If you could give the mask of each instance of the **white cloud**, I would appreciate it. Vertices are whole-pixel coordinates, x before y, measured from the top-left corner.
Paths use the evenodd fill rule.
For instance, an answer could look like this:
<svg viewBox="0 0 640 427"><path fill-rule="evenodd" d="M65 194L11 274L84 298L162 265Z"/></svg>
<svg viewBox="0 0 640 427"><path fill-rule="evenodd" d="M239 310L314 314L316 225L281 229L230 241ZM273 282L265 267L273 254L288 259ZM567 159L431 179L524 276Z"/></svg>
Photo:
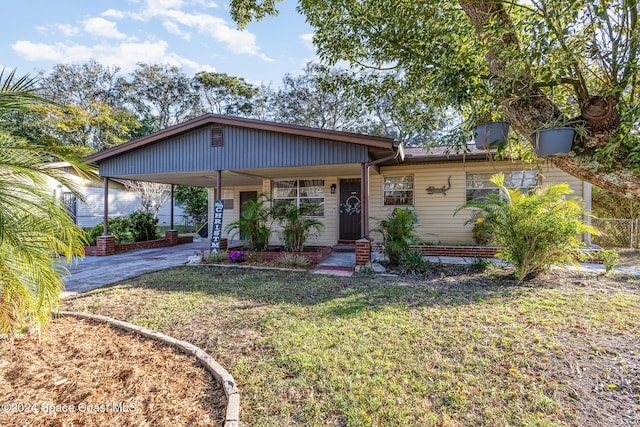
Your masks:
<svg viewBox="0 0 640 427"><path fill-rule="evenodd" d="M109 21L103 18L90 18L83 21L84 29L87 33L100 37L118 39L125 39L126 35L122 33L117 29L117 25L115 22Z"/></svg>
<svg viewBox="0 0 640 427"><path fill-rule="evenodd" d="M170 64L195 70L199 70L202 66L196 62L167 51L168 44L164 41L145 42L141 43L125 42L115 45L98 44L90 46L60 43L51 44L41 43L33 43L29 41L18 41L12 45L12 49L18 54L29 61L50 61L56 63L81 63L93 58L100 63L119 66L125 72L129 72L135 69L138 62Z"/></svg>
<svg viewBox="0 0 640 427"><path fill-rule="evenodd" d="M101 13L101 16L106 17L118 19L121 19L125 17L125 12L124 12L120 10L113 9L109 9Z"/></svg>
<svg viewBox="0 0 640 427"><path fill-rule="evenodd" d="M79 34L80 30L79 28L69 24L52 24L54 25L36 26L36 29L41 33L45 35L49 35L53 32L58 32L62 34L66 37L71 37Z"/></svg>
<svg viewBox="0 0 640 427"><path fill-rule="evenodd" d="M178 26L178 25L173 22L169 21L164 21L162 24L165 29L171 34L178 36L187 41L190 41L191 37L190 33L181 30Z"/></svg>
<svg viewBox="0 0 640 427"><path fill-rule="evenodd" d="M313 44L313 39L314 33L307 33L305 34L300 34L299 38L304 46L310 50L314 52L315 52L315 47Z"/></svg>
<svg viewBox="0 0 640 427"><path fill-rule="evenodd" d="M227 45L228 48L235 53L256 56L268 62L273 62L273 60L261 52L255 41L255 35L247 31L240 31L229 26L226 21L221 18L212 15L204 14L190 14L177 10L172 10L163 12L163 15L185 26L195 28L201 33L209 35L214 39Z"/></svg>

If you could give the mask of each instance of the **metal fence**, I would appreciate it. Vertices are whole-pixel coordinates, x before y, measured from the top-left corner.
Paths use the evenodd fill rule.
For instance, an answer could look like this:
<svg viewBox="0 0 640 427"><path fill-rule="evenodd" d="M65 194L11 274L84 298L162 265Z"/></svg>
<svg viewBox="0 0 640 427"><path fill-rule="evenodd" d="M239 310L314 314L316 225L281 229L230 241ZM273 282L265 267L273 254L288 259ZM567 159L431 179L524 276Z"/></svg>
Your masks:
<svg viewBox="0 0 640 427"><path fill-rule="evenodd" d="M591 218L591 225L600 232L600 235L592 236L592 242L600 246L628 248L638 248L639 243L640 223L640 219L600 218Z"/></svg>

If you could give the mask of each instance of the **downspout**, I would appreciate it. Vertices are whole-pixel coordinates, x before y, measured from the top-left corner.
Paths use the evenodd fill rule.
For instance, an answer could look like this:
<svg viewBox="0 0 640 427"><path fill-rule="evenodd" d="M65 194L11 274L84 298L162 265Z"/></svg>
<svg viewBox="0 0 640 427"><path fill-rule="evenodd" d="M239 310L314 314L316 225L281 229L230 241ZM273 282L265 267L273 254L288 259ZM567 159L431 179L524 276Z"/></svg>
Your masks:
<svg viewBox="0 0 640 427"><path fill-rule="evenodd" d="M394 153L386 157L362 164L361 175L361 196L363 200L362 202L361 215L361 236L368 239L369 233L369 199L368 194L369 186L368 173L369 167L373 166L392 160L399 159L398 163L404 160L404 150L401 142L399 142L393 146Z"/></svg>

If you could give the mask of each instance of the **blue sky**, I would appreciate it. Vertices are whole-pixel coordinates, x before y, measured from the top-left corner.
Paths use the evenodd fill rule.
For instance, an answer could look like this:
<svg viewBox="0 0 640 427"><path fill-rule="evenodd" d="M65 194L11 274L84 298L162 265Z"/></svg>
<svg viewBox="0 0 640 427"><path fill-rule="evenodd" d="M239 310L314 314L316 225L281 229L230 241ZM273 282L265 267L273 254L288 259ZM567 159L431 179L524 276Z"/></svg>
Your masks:
<svg viewBox="0 0 640 427"><path fill-rule="evenodd" d="M286 0L278 5L281 15L256 23L251 23L245 31L239 32L229 15L228 1L211 0L23 0L4 8L0 38L0 67L18 68L18 74L33 73L40 70L50 70L56 63L83 63L93 58L106 65L119 65L123 72L133 71L137 62L166 63L180 66L189 76L200 70L222 72L243 78L252 83L271 83L277 87L286 73L298 75L307 62L316 58L311 39L313 30L295 10L296 0Z"/></svg>

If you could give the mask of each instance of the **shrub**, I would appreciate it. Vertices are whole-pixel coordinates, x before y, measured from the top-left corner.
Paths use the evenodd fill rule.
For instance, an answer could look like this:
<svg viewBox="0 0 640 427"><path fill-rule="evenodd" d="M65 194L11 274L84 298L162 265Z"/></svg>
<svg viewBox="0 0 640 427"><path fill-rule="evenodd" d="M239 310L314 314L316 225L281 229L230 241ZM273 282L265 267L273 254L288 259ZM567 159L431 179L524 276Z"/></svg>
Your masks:
<svg viewBox="0 0 640 427"><path fill-rule="evenodd" d="M414 210L396 208L388 217L380 222L378 230L382 233L384 238L385 252L389 259L390 264L394 265L398 265L401 255L408 252L410 246L424 243L418 236L414 234L414 229L418 222L418 217Z"/></svg>
<svg viewBox="0 0 640 427"><path fill-rule="evenodd" d="M115 244L119 244L133 241L133 237L130 229L131 225L129 219L125 217L108 218L108 234L114 237ZM87 234L87 240L90 245L96 245L96 238L103 235L103 221L101 223L91 228Z"/></svg>
<svg viewBox="0 0 640 427"><path fill-rule="evenodd" d="M489 223L485 221L484 215L475 215L472 219L474 225L472 231L474 239L477 245L485 246L490 244L491 238L490 230L491 228Z"/></svg>
<svg viewBox="0 0 640 427"><path fill-rule="evenodd" d="M597 254L597 259L603 261L605 269L605 273L609 273L612 269L618 265L619 261L619 257L618 253L614 250L608 249L600 249Z"/></svg>
<svg viewBox="0 0 640 427"><path fill-rule="evenodd" d="M296 204L289 201L281 201L274 206L273 213L276 219L283 227L281 233L283 243L286 250L293 251L303 251L305 243L309 238L314 237L324 228L324 224L320 221L309 216L314 214L317 209L316 205L306 204L302 204L299 208Z"/></svg>
<svg viewBox="0 0 640 427"><path fill-rule="evenodd" d="M134 211L129 216L129 223L133 241L136 242L159 239L159 235L157 230L158 218L155 218L150 212L140 211Z"/></svg>
<svg viewBox="0 0 640 427"><path fill-rule="evenodd" d="M302 267L306 267L312 262L308 258L303 256L292 254L287 253L278 258L278 262L283 265L288 266Z"/></svg>
<svg viewBox="0 0 640 427"><path fill-rule="evenodd" d="M213 263L217 263L222 262L228 259L228 251L221 251L217 252L212 252L208 254L204 257L205 262Z"/></svg>
<svg viewBox="0 0 640 427"><path fill-rule="evenodd" d="M243 252L238 251L234 251L229 253L227 259L232 262L237 263L244 262L245 260L245 256Z"/></svg>
<svg viewBox="0 0 640 427"><path fill-rule="evenodd" d="M583 224L582 219L584 211L580 204L574 200L564 199L572 191L567 183L541 187L525 194L516 189L512 190L504 187L504 174L497 174L490 179L499 189L499 194L490 194L481 200L469 202L457 209L476 208L482 212L489 227L493 242L503 247L496 256L512 263L516 269L515 277L522 281L531 278L553 266L569 262L574 263L581 244L578 235L586 231L595 233L594 229Z"/></svg>
<svg viewBox="0 0 640 427"><path fill-rule="evenodd" d="M424 274L428 269L429 264L428 260L424 259L422 253L418 251L411 251L404 253L400 256L399 263L400 269L403 274Z"/></svg>
<svg viewBox="0 0 640 427"><path fill-rule="evenodd" d="M239 219L230 223L225 228L225 232L231 232L230 237L240 234L243 240L251 246L255 251L262 251L266 250L271 234L271 229L270 225L272 221L271 214L271 209L266 205L268 200L263 193L255 200L249 200L244 203L242 213Z"/></svg>

